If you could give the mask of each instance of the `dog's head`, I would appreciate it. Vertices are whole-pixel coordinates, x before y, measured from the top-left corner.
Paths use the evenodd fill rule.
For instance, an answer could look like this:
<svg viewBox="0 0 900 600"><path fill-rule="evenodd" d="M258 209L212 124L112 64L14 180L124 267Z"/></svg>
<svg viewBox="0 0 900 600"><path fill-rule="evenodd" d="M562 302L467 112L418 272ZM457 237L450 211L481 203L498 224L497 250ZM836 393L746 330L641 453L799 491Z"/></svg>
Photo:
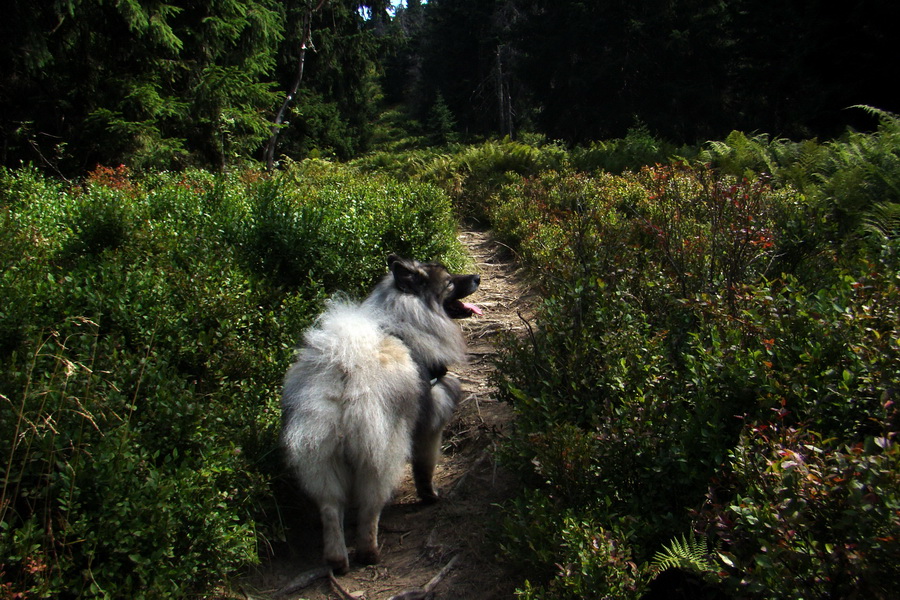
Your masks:
<svg viewBox="0 0 900 600"><path fill-rule="evenodd" d="M441 306L448 316L455 319L466 318L482 312L476 305L460 301L476 291L480 284L480 275L474 274L466 275L452 274L443 265L436 263L424 263L391 255L388 259L388 265L396 286L401 292L415 295L430 303Z"/></svg>

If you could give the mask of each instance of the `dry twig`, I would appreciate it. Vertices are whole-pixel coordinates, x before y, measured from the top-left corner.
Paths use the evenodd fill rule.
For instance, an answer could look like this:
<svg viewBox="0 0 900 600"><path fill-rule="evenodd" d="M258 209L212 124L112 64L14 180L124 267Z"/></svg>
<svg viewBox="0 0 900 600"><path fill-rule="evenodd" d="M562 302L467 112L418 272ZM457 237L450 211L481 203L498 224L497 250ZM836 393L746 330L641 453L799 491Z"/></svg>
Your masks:
<svg viewBox="0 0 900 600"><path fill-rule="evenodd" d="M459 555L455 555L423 588L414 588L393 596L388 600L425 600L433 597L434 589L446 576L455 564Z"/></svg>
<svg viewBox="0 0 900 600"><path fill-rule="evenodd" d="M317 568L302 572L293 579L287 584L278 590L275 596L279 598L285 597L295 593L300 590L305 588L312 584L315 580L331 575L331 568L323 566Z"/></svg>
<svg viewBox="0 0 900 600"><path fill-rule="evenodd" d="M333 571L329 571L328 576L333 589L343 600L359 600L360 596L359 594L355 595L349 592L338 582L333 573Z"/></svg>

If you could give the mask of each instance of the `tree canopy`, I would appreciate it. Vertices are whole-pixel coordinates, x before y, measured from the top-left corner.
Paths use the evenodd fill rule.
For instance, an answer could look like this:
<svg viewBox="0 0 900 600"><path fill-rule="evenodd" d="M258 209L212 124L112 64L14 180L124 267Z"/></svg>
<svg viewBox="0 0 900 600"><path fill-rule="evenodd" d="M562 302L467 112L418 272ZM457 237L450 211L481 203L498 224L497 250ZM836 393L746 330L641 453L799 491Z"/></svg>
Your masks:
<svg viewBox="0 0 900 600"><path fill-rule="evenodd" d="M733 129L761 130L789 136L830 136L854 124L844 109L860 103L894 111L899 107L883 67L898 58L892 30L900 14L897 4L865 0L835 3L789 1L773 4L742 0L651 0L639 3L622 0L432 0L423 6L423 24L415 29L408 47L416 50L423 69L410 73L417 86L411 99L413 107L433 102L440 92L464 132L504 133L525 127L571 143L621 136L637 125L646 125L656 134L687 143L723 136Z"/></svg>
<svg viewBox="0 0 900 600"><path fill-rule="evenodd" d="M257 158L261 147L270 135L273 115L292 79L299 46L299 22L314 11L313 40L316 45L302 97L294 109L305 125L285 137L285 143L307 151L313 146L345 157L359 150L365 137L367 85L377 68L377 40L359 10L365 7L374 13L386 11L385 0L198 0L165 2L161 0L63 0L38 3L14 0L0 28L5 43L0 50L0 129L4 139L2 161L9 165L25 159L64 172L79 172L99 164L127 163L135 167L220 166L247 157Z"/></svg>
<svg viewBox="0 0 900 600"><path fill-rule="evenodd" d="M139 168L197 165L221 168L245 159L261 159L275 127L278 133L276 155L350 158L368 150L380 99L401 106L437 141L487 135L512 136L523 130L574 143L621 136L638 125L675 142L693 142L726 135L732 129L761 130L792 137L829 136L857 123L846 107L862 104L897 112L899 107L885 66L898 58L891 29L900 14L900 5L872 0L855 0L839 4L791 0L773 5L747 0L654 0L638 3L615 0L410 0L391 14L387 0L60 0L38 3L12 0L0 28L0 125L3 165L31 162L64 174L84 172L98 164L125 164ZM304 65L302 83L288 103L284 100L295 85L300 60ZM428 131L429 123L456 131ZM275 122L281 106L288 108L280 123ZM307 22L310 44L302 45Z"/></svg>

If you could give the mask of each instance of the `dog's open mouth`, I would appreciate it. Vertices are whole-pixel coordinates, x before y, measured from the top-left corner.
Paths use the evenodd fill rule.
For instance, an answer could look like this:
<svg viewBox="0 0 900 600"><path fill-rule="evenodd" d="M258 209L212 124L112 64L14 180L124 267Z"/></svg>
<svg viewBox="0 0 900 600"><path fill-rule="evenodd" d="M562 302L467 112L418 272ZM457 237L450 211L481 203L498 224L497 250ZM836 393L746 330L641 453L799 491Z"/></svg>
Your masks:
<svg viewBox="0 0 900 600"><path fill-rule="evenodd" d="M451 319L461 319L470 317L474 315L483 315L482 310L475 304L464 302L462 300L477 291L480 285L480 276L476 274L472 275L451 275L451 283L447 286L453 289L449 297L443 301L443 306L446 313Z"/></svg>
<svg viewBox="0 0 900 600"><path fill-rule="evenodd" d="M455 299L448 299L443 305L446 313L453 319L461 319L470 317L473 315L482 315L483 313L481 309L475 304L465 302Z"/></svg>

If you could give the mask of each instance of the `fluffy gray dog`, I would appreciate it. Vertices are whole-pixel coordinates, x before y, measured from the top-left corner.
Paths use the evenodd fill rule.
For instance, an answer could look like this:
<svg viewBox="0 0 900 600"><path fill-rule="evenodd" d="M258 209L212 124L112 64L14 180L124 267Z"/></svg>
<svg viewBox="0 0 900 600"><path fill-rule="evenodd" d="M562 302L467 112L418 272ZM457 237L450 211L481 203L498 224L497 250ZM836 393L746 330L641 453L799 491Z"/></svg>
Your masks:
<svg viewBox="0 0 900 600"><path fill-rule="evenodd" d="M452 275L442 265L392 257L387 258L390 272L363 302L331 301L314 326L306 332L297 359L285 376L282 400L283 418L282 441L290 467L296 474L303 489L318 505L323 526L324 558L339 573L350 568L344 533L344 512L352 504L358 507L358 539L355 558L363 564L377 563L379 550L377 537L380 514L402 476L406 461L412 455L413 474L418 494L426 502L438 498L431 480L439 455L442 432L461 396L459 379L446 372L448 366L466 361L465 340L453 319L481 313L475 306L460 301L479 288L479 275Z"/></svg>

